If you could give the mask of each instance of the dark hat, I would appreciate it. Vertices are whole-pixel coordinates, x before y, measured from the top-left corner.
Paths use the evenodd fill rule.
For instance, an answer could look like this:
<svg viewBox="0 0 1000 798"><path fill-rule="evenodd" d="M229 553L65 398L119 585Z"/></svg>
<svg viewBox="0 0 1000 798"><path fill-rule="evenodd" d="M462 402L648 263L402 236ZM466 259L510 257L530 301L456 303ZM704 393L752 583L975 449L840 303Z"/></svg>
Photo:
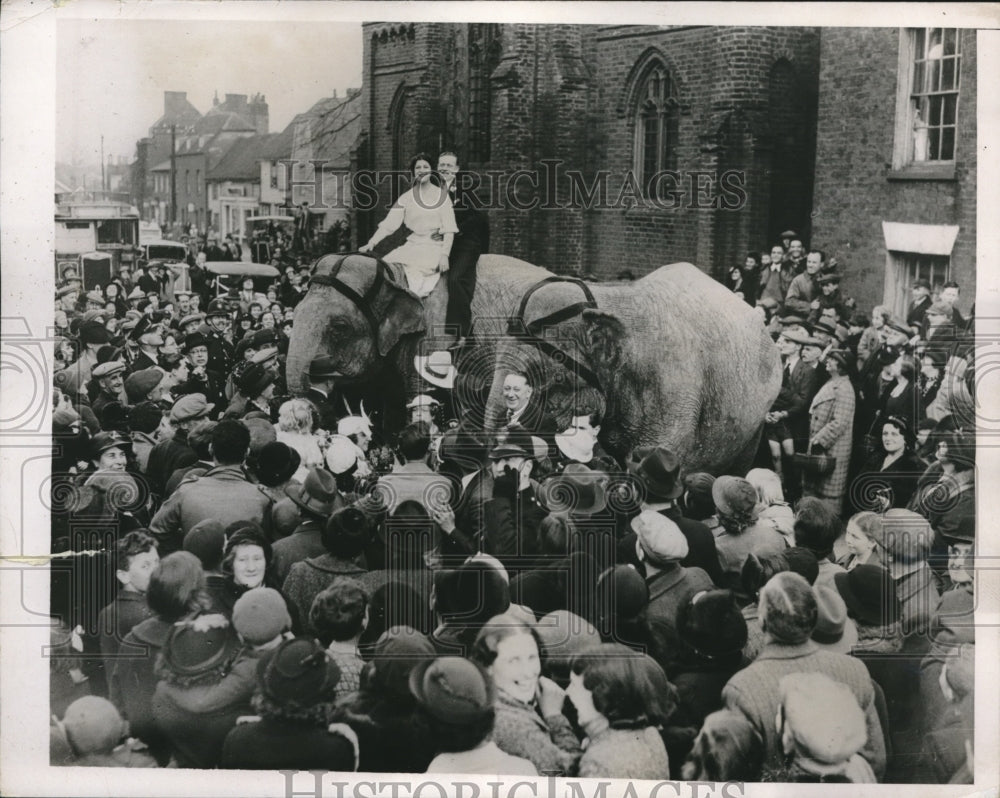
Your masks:
<svg viewBox="0 0 1000 798"><path fill-rule="evenodd" d="M600 645L602 641L598 630L584 618L567 610L556 610L545 615L536 622L534 628L544 648L544 652L550 661L554 660L568 662L576 655Z"/></svg>
<svg viewBox="0 0 1000 798"><path fill-rule="evenodd" d="M811 327L813 333L820 332L831 336L835 336L837 332L836 325L822 318L812 324Z"/></svg>
<svg viewBox="0 0 1000 798"><path fill-rule="evenodd" d="M218 298L211 301L208 306L206 312L206 318L210 318L214 316L229 316L230 312L229 306L224 299Z"/></svg>
<svg viewBox="0 0 1000 798"><path fill-rule="evenodd" d="M758 500L757 492L753 485L745 479L728 475L723 475L716 479L712 487L712 497L716 507L721 513L727 516L745 517L752 515Z"/></svg>
<svg viewBox="0 0 1000 798"><path fill-rule="evenodd" d="M223 559L226 540L225 532L221 523L214 519L204 519L194 525L183 538L182 549L197 556L206 572L218 568Z"/></svg>
<svg viewBox="0 0 1000 798"><path fill-rule="evenodd" d="M243 372L238 381L238 386L241 393L249 399L253 399L260 395L267 387L276 381L276 376L272 370L265 367L261 364L252 364Z"/></svg>
<svg viewBox="0 0 1000 798"><path fill-rule="evenodd" d="M835 574L834 579L837 589L844 600L851 615L867 625L874 626L885 626L896 622L900 615L900 606L895 590L895 584L888 570L878 565L862 564L849 571Z"/></svg>
<svg viewBox="0 0 1000 798"><path fill-rule="evenodd" d="M371 523L368 517L362 510L355 506L337 507L332 513L327 521L325 533L323 537L324 543L331 539L346 542L352 539L357 543L370 541L372 536Z"/></svg>
<svg viewBox="0 0 1000 798"><path fill-rule="evenodd" d="M100 363L92 369L92 377L99 379L124 372L126 368L124 362L115 360L111 360Z"/></svg>
<svg viewBox="0 0 1000 798"><path fill-rule="evenodd" d="M382 634L374 644L372 660L378 685L390 695L409 696L409 675L413 668L422 662L435 658L435 649L429 638L425 635L408 627L394 626Z"/></svg>
<svg viewBox="0 0 1000 798"><path fill-rule="evenodd" d="M898 320L892 319L887 322L887 326L891 329L902 334L904 334L908 337L912 336L912 330L906 325Z"/></svg>
<svg viewBox="0 0 1000 798"><path fill-rule="evenodd" d="M201 346L208 347L209 343L209 339L201 332L196 331L187 335L184 339L182 348L185 353L189 352L194 348Z"/></svg>
<svg viewBox="0 0 1000 798"><path fill-rule="evenodd" d="M603 572L598 579L597 586L599 591L604 591L611 601L610 610L615 617L626 619L638 618L648 604L649 592L644 577L631 565L617 565Z"/></svg>
<svg viewBox="0 0 1000 798"><path fill-rule="evenodd" d="M675 499L683 493L684 487L680 477L680 461L674 453L664 447L638 447L630 454L626 467L644 486L647 499L655 501L660 500L665 501Z"/></svg>
<svg viewBox="0 0 1000 798"><path fill-rule="evenodd" d="M323 468L313 468L309 472L302 486L289 486L286 490L286 495L303 511L314 517L318 517L324 520L332 514L337 506L337 501L340 497L334 476Z"/></svg>
<svg viewBox="0 0 1000 798"><path fill-rule="evenodd" d="M943 531L942 534L946 541L952 542L975 543L975 538L976 520L974 514L966 514L961 516L956 527L949 531Z"/></svg>
<svg viewBox="0 0 1000 798"><path fill-rule="evenodd" d="M301 462L301 456L297 450L282 442L273 441L264 445L258 454L256 471L259 481L267 487L275 487L288 481L300 466Z"/></svg>
<svg viewBox="0 0 1000 798"><path fill-rule="evenodd" d="M512 425L499 440L497 444L489 453L489 459L494 460L510 457L523 457L529 459L535 459L535 442L529 432L519 425Z"/></svg>
<svg viewBox="0 0 1000 798"><path fill-rule="evenodd" d="M125 390L130 402L136 403L144 400L149 392L158 386L163 380L164 372L155 367L146 368L134 372L127 377L124 384Z"/></svg>
<svg viewBox="0 0 1000 798"><path fill-rule="evenodd" d="M214 407L214 403L208 403L205 396L199 393L193 393L181 397L172 405L169 415L171 422L181 422L194 419L207 417Z"/></svg>
<svg viewBox="0 0 1000 798"><path fill-rule="evenodd" d="M266 345L252 356L251 361L254 364L264 365L275 359L279 353L279 349L274 346Z"/></svg>
<svg viewBox="0 0 1000 798"><path fill-rule="evenodd" d="M712 489L716 478L708 472L693 472L684 476L683 480L684 490L696 496L710 499L712 495Z"/></svg>
<svg viewBox="0 0 1000 798"><path fill-rule="evenodd" d="M246 591L235 603L232 613L232 625L241 638L252 645L262 645L271 641L292 627L292 622L285 599L277 590L269 587L258 587Z"/></svg>
<svg viewBox="0 0 1000 798"><path fill-rule="evenodd" d="M311 706L332 699L341 676L340 670L316 640L302 637L284 640L271 656L260 659L257 669L261 691L265 697L278 704L296 704L302 706Z"/></svg>
<svg viewBox="0 0 1000 798"><path fill-rule="evenodd" d="M277 344L280 339L280 335L276 330L270 329L261 329L254 332L249 338L251 342L251 346L255 349L260 349L268 345Z"/></svg>
<svg viewBox="0 0 1000 798"><path fill-rule="evenodd" d="M825 358L835 360L841 368L841 372L848 372L852 369L854 359L852 354L849 350L843 349L832 349L826 353Z"/></svg>
<svg viewBox="0 0 1000 798"><path fill-rule="evenodd" d="M446 723L461 725L475 722L493 711L494 691L492 680L478 665L467 659L456 655L418 663L409 673L409 687L412 694L428 713Z"/></svg>
<svg viewBox="0 0 1000 798"><path fill-rule="evenodd" d="M128 420L130 428L134 432L153 433L159 425L164 414L163 410L157 403L151 402L143 402L134 406L128 414Z"/></svg>
<svg viewBox="0 0 1000 798"><path fill-rule="evenodd" d="M227 555L240 545L256 545L263 549L266 561L270 563L273 553L271 545L262 527L258 523L251 521L239 521L229 525L226 530L227 538L224 554Z"/></svg>
<svg viewBox="0 0 1000 798"><path fill-rule="evenodd" d="M779 325L786 326L805 325L807 321L805 318L795 314L789 314L779 317Z"/></svg>
<svg viewBox="0 0 1000 798"><path fill-rule="evenodd" d="M184 356L178 352L168 352L160 355L158 359L158 366L160 367L165 371L169 371L175 368L180 363L185 360Z"/></svg>
<svg viewBox="0 0 1000 798"><path fill-rule="evenodd" d="M102 323L98 321L89 321L82 324L79 331L79 336L81 343L92 345L101 345L110 343L111 338L110 334Z"/></svg>
<svg viewBox="0 0 1000 798"><path fill-rule="evenodd" d="M678 619L678 632L682 641L697 653L708 658L738 654L746 644L748 633L746 621L736 604L729 590L711 590L695 593L681 609Z"/></svg>
<svg viewBox="0 0 1000 798"><path fill-rule="evenodd" d="M241 648L240 642L232 626L228 624L206 628L187 622L172 626L162 651L164 665L175 675L184 678L204 675L214 671L224 673Z"/></svg>
<svg viewBox="0 0 1000 798"><path fill-rule="evenodd" d="M150 317L144 314L137 321L135 326L129 331L128 336L129 340L138 341L140 337L147 333L151 327L152 321Z"/></svg>
<svg viewBox="0 0 1000 798"><path fill-rule="evenodd" d="M103 453L113 448L120 448L124 451L131 451L131 441L127 438L115 431L102 431L93 436L90 442L89 448L93 459L99 459Z"/></svg>
<svg viewBox="0 0 1000 798"><path fill-rule="evenodd" d="M573 512L585 514L594 514L603 511L607 505L606 487L609 479L608 475L601 471L591 469L584 464L571 462L567 464L562 472L547 479L540 486L538 500L549 512Z"/></svg>
<svg viewBox="0 0 1000 798"><path fill-rule="evenodd" d="M260 451L269 443L276 441L277 437L277 432L267 415L260 411L253 411L244 415L239 421L250 431L250 439L249 454L255 457L259 456Z"/></svg>
<svg viewBox="0 0 1000 798"><path fill-rule="evenodd" d="M478 467L487 456L487 445L478 432L461 425L456 429L450 430L442 436L438 451L438 455L442 461L456 461L465 462Z"/></svg>
<svg viewBox="0 0 1000 798"><path fill-rule="evenodd" d="M822 273L817 279L817 282L822 285L823 284L831 283L835 282L840 283L843 275L833 270Z"/></svg>

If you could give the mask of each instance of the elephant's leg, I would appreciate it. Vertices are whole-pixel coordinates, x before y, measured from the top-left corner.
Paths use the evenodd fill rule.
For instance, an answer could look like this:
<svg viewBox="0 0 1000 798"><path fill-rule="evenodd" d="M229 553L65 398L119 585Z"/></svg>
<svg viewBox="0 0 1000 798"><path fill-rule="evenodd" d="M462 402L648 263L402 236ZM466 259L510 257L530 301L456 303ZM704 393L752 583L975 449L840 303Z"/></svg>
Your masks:
<svg viewBox="0 0 1000 798"><path fill-rule="evenodd" d="M422 346L426 354L436 350L444 349L451 345L455 339L454 332L449 330L446 325L446 320L449 297L448 280L448 274L443 274L431 293L423 299L425 320L427 332Z"/></svg>

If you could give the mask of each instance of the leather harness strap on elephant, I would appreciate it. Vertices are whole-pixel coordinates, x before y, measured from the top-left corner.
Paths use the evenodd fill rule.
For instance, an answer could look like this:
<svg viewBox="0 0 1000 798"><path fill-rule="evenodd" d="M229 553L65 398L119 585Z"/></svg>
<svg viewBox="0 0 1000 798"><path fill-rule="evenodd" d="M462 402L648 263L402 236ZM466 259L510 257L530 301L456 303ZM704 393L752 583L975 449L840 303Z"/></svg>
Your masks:
<svg viewBox="0 0 1000 798"><path fill-rule="evenodd" d="M543 279L531 286L523 295L518 311L508 322L508 334L534 347L576 373L591 386L603 394L599 378L590 368L562 350L550 341L541 337L540 333L548 326L554 325L579 315L586 309L597 309L598 305L589 287L579 278L554 275ZM555 282L566 282L575 284L580 287L585 297L584 301L574 303L528 323L524 322L524 316L530 297L539 289L546 285Z"/></svg>
<svg viewBox="0 0 1000 798"><path fill-rule="evenodd" d="M309 283L331 286L351 301L365 317L369 324L374 340L378 338L379 321L376 317L372 305L372 301L378 294L384 281L396 282L391 270L383 259L368 253L346 253L340 260L328 273L312 275ZM353 288L340 280L337 276L343 263L351 255L358 255L375 260L377 265L375 278L370 286L362 296Z"/></svg>

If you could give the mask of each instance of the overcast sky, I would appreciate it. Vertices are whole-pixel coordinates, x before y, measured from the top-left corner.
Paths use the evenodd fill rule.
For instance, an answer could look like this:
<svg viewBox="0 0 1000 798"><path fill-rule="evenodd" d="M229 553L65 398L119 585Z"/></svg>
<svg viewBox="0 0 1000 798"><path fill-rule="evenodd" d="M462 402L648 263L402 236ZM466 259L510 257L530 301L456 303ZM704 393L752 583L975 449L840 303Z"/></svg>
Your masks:
<svg viewBox="0 0 1000 798"><path fill-rule="evenodd" d="M226 93L245 94L264 93L269 106L270 132L280 132L295 115L336 90L342 97L348 87L360 87L362 74L362 39L360 22L261 22L204 20L199 22L104 20L60 20L57 24L56 156L58 161L100 164L100 138L103 133L105 155L134 157L136 140L148 134L148 127L162 115L164 90L186 91L188 100L203 114L210 108L216 90L221 101Z"/></svg>

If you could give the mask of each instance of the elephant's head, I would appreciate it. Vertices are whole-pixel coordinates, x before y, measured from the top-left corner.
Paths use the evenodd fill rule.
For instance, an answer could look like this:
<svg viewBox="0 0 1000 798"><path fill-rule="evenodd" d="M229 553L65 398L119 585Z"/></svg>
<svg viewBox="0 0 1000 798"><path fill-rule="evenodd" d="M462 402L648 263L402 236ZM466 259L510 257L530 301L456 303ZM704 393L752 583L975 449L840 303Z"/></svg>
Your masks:
<svg viewBox="0 0 1000 798"><path fill-rule="evenodd" d="M308 386L305 377L311 361L320 354L332 357L344 379L365 381L377 373L404 336L422 332L425 325L422 302L397 282L388 268L379 268L376 259L362 255L326 255L317 262L307 294L297 306L286 366L288 386L292 392L303 392Z"/></svg>

